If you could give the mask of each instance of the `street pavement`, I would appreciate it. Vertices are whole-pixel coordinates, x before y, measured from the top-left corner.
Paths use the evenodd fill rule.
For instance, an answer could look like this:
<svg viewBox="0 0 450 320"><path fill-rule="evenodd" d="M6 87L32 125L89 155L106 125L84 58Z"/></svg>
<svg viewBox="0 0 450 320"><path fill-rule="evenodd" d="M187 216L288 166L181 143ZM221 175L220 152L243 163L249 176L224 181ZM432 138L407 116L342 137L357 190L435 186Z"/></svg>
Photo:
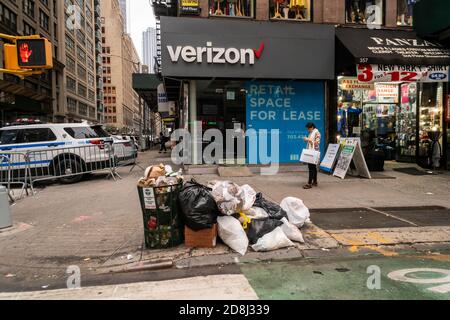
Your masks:
<svg viewBox="0 0 450 320"><path fill-rule="evenodd" d="M446 225L421 227L411 224L406 228L383 228L340 230L323 229L314 224L314 212L311 224L302 229L306 242L295 247L266 253L249 252L245 257L241 257L222 244L213 249L191 249L181 246L172 249L148 251L143 248L142 216L136 186L145 166L161 163L170 163L169 156L153 151L140 154L139 166L119 168L120 180L107 179L105 174L96 175L75 185L48 184L40 188L36 196L19 200L12 208L14 229L0 231L0 292L20 292L59 289L66 287L68 266L76 266L80 268L84 286L127 286L129 282L164 281L194 278L199 275L229 275L228 266L234 266L233 274L244 274L259 298L287 298L285 289L275 290L271 296L270 281L264 286L258 277L275 265L287 266L272 270L281 284L285 281L296 283L310 278L311 262L331 259L329 269L344 258L362 262L357 266L345 263L343 268L353 271L335 274L339 276L356 274L352 281L361 281L365 276L363 259L375 257L387 266L381 273L392 270L390 262L408 255L415 257L444 256L450 244L450 227ZM234 177L230 179L239 184L249 184L268 199L277 202L288 196L299 197L310 209L404 207L440 206L450 208L450 175L447 171L437 175L413 176L394 171L394 167L411 165L391 163L383 174L372 180L353 178L342 180L323 174L319 176L319 189L302 190L307 174L302 167L283 167L280 174L273 176ZM194 178L201 183L226 178L211 174L212 170L190 170L185 178ZM333 298L318 292L309 295L301 290L290 297L305 299L310 297ZM294 268L298 274L298 280L286 278L282 268ZM440 263L448 265L448 261L425 260L425 264L434 268ZM405 262L421 260L404 260L399 267L415 267L422 264ZM421 291L416 296L440 298ZM104 298L118 298L105 294ZM234 297L239 298L241 293L236 292ZM369 293L360 298L370 298ZM319 270L327 276L331 274Z"/></svg>

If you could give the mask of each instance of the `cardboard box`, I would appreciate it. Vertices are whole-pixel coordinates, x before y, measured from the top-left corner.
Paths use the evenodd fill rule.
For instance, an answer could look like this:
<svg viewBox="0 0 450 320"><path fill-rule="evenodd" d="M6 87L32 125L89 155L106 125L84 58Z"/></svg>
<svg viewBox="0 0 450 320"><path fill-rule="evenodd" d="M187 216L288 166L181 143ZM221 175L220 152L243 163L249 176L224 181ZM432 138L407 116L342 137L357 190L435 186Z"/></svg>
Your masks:
<svg viewBox="0 0 450 320"><path fill-rule="evenodd" d="M213 228L196 231L192 230L186 226L185 229L185 243L186 247L195 248L212 248L216 246L218 231L216 223Z"/></svg>

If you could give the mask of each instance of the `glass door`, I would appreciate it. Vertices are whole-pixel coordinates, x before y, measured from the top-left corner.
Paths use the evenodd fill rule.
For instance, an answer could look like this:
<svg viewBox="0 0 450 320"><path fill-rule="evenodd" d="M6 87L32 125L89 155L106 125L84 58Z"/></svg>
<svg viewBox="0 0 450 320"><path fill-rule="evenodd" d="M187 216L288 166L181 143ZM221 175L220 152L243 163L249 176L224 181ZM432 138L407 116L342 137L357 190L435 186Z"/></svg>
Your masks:
<svg viewBox="0 0 450 320"><path fill-rule="evenodd" d="M426 168L437 168L441 167L443 158L443 134L444 130L443 125L443 113L444 109L443 92L443 83L421 83L419 86L419 128L418 151L418 164Z"/></svg>

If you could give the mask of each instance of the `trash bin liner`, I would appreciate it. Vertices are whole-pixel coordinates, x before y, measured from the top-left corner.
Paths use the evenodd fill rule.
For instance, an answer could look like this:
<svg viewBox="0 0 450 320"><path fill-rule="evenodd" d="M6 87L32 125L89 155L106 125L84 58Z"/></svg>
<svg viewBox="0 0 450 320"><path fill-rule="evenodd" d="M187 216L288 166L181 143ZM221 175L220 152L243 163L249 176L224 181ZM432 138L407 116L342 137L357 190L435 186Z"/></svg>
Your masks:
<svg viewBox="0 0 450 320"><path fill-rule="evenodd" d="M288 218L287 214L279 205L264 199L262 193L258 193L256 196L256 200L253 206L262 208L263 209L268 213L269 217L279 220L283 218Z"/></svg>
<svg viewBox="0 0 450 320"><path fill-rule="evenodd" d="M259 239L263 237L265 235L271 232L276 228L283 225L283 222L279 220L268 218L270 219L260 220L252 220L249 227L247 232L247 236L251 244L253 244L257 243Z"/></svg>
<svg viewBox="0 0 450 320"><path fill-rule="evenodd" d="M211 189L198 183L194 179L184 184L179 194L179 203L184 223L191 229L195 231L211 228L217 222L217 218L220 213L216 203L211 194Z"/></svg>

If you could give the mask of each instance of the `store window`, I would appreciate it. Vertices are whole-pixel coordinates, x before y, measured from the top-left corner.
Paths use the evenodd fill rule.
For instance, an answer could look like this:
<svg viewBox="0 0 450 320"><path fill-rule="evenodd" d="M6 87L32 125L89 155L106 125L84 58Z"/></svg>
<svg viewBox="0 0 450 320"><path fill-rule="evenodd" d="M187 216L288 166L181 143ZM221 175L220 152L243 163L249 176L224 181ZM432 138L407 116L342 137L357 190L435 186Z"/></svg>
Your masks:
<svg viewBox="0 0 450 320"><path fill-rule="evenodd" d="M346 23L353 24L361 24L377 26L378 25L382 25L384 20L384 0L346 0Z"/></svg>
<svg viewBox="0 0 450 320"><path fill-rule="evenodd" d="M224 16L228 17L249 18L254 18L254 0L210 0L209 10L210 16Z"/></svg>
<svg viewBox="0 0 450 320"><path fill-rule="evenodd" d="M397 7L398 13L397 24L400 26L412 26L413 24L413 8L415 4L419 0L398 0L397 3L398 9Z"/></svg>
<svg viewBox="0 0 450 320"><path fill-rule="evenodd" d="M311 0L270 0L270 18L273 20L282 20L305 21L311 21Z"/></svg>

